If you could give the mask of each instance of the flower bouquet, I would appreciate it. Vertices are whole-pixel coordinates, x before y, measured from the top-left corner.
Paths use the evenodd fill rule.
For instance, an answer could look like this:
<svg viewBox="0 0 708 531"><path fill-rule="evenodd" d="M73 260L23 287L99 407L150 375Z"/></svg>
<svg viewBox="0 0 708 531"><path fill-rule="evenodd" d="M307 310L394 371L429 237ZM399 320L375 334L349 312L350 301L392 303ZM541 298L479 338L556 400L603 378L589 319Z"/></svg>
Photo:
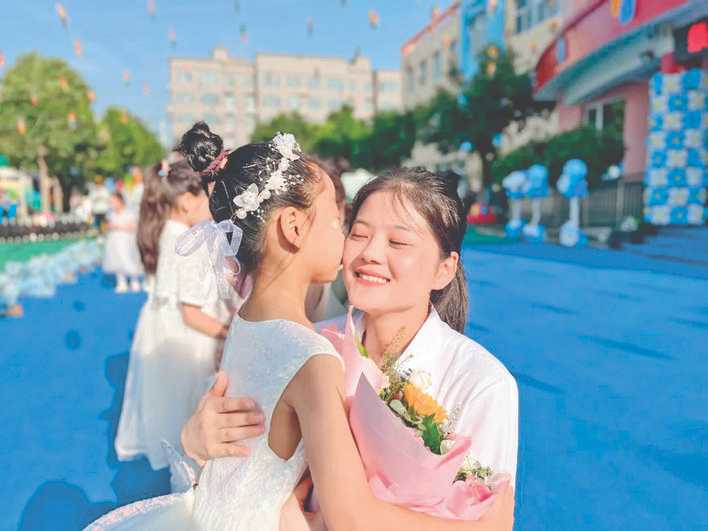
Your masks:
<svg viewBox="0 0 708 531"><path fill-rule="evenodd" d="M350 312L344 334L337 337L332 332L322 331L337 347L346 365L345 385L348 397L350 425L373 493L381 500L440 517L469 520L479 519L493 502L494 492L510 481L507 474L495 474L468 455L472 440L454 433L454 413L447 412L426 390L431 384L430 374L419 371L402 371L393 363L385 362L383 371L379 370L356 339Z"/></svg>

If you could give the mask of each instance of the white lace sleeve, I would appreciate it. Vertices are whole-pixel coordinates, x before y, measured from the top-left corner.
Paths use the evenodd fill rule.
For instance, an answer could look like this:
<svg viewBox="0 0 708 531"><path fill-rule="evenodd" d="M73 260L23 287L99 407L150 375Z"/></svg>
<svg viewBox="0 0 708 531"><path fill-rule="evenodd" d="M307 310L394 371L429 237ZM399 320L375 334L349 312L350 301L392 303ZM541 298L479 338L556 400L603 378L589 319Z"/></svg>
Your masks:
<svg viewBox="0 0 708 531"><path fill-rule="evenodd" d="M204 247L189 255L177 257L177 299L179 303L194 305L201 307L206 304L208 295L214 274L205 251Z"/></svg>

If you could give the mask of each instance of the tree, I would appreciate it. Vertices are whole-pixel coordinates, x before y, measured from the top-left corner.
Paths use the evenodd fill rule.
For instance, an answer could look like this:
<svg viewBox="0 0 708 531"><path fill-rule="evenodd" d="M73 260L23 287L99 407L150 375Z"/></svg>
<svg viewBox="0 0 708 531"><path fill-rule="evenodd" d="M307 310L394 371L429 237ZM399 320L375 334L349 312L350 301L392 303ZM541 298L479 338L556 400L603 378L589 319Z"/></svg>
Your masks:
<svg viewBox="0 0 708 531"><path fill-rule="evenodd" d="M488 185L491 181L491 166L498 154L496 138L503 133L508 126L515 122L521 131L529 117L548 113L553 105L534 100L531 79L528 74L517 74L514 68L512 51L501 51L495 46L489 46L480 55L479 70L469 82L460 84L459 92L455 94L442 91L421 111L420 137L422 141L435 143L443 153L455 151L465 142L469 142L481 158L483 171L483 182Z"/></svg>
<svg viewBox="0 0 708 531"><path fill-rule="evenodd" d="M352 166L366 166L364 143L370 133L370 127L363 121L354 117L352 106L344 105L337 111L331 113L317 131L317 136L313 148L314 152L325 158L338 159L342 158L348 160Z"/></svg>
<svg viewBox="0 0 708 531"><path fill-rule="evenodd" d="M409 158L416 139L415 119L412 112L401 113L392 111L376 114L373 119L369 134L362 144L361 159L367 163L363 165L374 172L399 166L404 159Z"/></svg>
<svg viewBox="0 0 708 531"><path fill-rule="evenodd" d="M98 169L106 175L117 177L122 176L133 165L143 166L157 163L164 155L164 149L155 136L139 119L127 111L116 107L108 107L99 127L99 137L105 144L105 149L97 163Z"/></svg>
<svg viewBox="0 0 708 531"><path fill-rule="evenodd" d="M40 173L44 207L47 208L47 179L49 175L56 177L61 185L65 211L68 207L71 192L74 187L83 185L87 177L93 170L93 165L101 149L101 145L97 138L89 88L82 78L63 60L43 57L35 52L20 57L2 79L0 94L0 151L6 153L14 165L32 170L37 169Z"/></svg>
<svg viewBox="0 0 708 531"><path fill-rule="evenodd" d="M278 114L268 122L257 125L251 136L252 142L266 142L272 139L278 132L294 134L302 149L307 152L311 151L316 140L317 134L318 126L308 122L297 112Z"/></svg>
<svg viewBox="0 0 708 531"><path fill-rule="evenodd" d="M493 179L498 183L510 173L517 170L524 170L533 164L539 163L545 165L549 171L549 182L553 187L561 175L563 166L568 160L577 158L586 162L588 166L588 182L591 187L599 185L602 176L610 166L619 164L623 158L625 149L621 131L614 127L598 130L594 127L588 125L558 134L546 140L531 142L494 161L491 168Z"/></svg>

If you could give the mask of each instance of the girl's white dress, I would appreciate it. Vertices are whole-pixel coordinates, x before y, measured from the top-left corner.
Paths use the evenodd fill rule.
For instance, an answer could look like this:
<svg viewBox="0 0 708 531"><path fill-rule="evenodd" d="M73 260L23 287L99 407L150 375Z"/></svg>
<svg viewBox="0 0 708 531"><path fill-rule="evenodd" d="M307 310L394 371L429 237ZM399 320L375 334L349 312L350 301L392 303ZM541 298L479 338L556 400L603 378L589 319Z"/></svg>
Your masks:
<svg viewBox="0 0 708 531"><path fill-rule="evenodd" d="M198 486L185 492L145 500L117 509L90 525L87 529L96 530L110 529L127 530L278 531L281 508L293 490L306 468L304 447L301 441L291 459L283 460L269 448L267 430L264 435L245 442L251 450L249 458L220 458L208 462L201 474ZM265 426L269 427L273 411L282 393L301 367L313 356L321 354L334 356L341 360L331 343L310 329L290 321L278 320L251 322L236 317L232 324L225 346L222 368L227 371L231 383L228 392L228 396L252 396L261 405L265 418Z"/></svg>
<svg viewBox="0 0 708 531"><path fill-rule="evenodd" d="M175 247L178 237L189 228L185 225L168 219L160 236L158 264L153 286L140 313L131 351L122 409L115 446L118 458L125 461L146 454L154 470L168 466L168 461L161 444L161 439L178 448L180 429L194 411L217 368L223 342L190 328L183 322L180 310L180 302L197 306L206 313L224 323L228 322L230 311L218 296L215 277L204 245L188 256L176 255Z"/></svg>
<svg viewBox="0 0 708 531"><path fill-rule="evenodd" d="M103 267L104 272L109 273L127 275L133 276L142 274L142 268L139 251L137 244L136 231L110 229L107 234ZM120 225L135 225L136 221L134 215L129 209L125 208L122 212L111 212L108 216L108 222Z"/></svg>

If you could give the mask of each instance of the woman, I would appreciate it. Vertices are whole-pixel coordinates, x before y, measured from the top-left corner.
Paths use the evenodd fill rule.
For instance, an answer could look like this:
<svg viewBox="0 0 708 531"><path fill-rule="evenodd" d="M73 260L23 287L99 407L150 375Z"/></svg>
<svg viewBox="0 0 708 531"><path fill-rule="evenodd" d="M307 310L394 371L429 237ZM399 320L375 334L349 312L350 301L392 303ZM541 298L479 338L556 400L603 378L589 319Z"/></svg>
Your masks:
<svg viewBox="0 0 708 531"><path fill-rule="evenodd" d="M472 438L471 450L481 464L515 477L518 437L518 393L515 381L502 364L480 345L462 335L467 313L467 290L459 254L464 234L464 213L457 195L440 178L423 170L399 170L372 181L360 190L353 204L351 229L345 243L343 256L344 276L350 303L359 311L354 317L363 342L373 359L380 361L382 353L402 328L400 359L409 367L430 373L432 381L430 392L449 411L459 409L456 431ZM222 372L213 389L203 397L197 410L182 430L182 441L185 452L199 462L223 456L248 456L248 449L244 442L262 432L257 406L248 398L227 398L222 395L229 384ZM443 284L452 271L452 283Z"/></svg>

